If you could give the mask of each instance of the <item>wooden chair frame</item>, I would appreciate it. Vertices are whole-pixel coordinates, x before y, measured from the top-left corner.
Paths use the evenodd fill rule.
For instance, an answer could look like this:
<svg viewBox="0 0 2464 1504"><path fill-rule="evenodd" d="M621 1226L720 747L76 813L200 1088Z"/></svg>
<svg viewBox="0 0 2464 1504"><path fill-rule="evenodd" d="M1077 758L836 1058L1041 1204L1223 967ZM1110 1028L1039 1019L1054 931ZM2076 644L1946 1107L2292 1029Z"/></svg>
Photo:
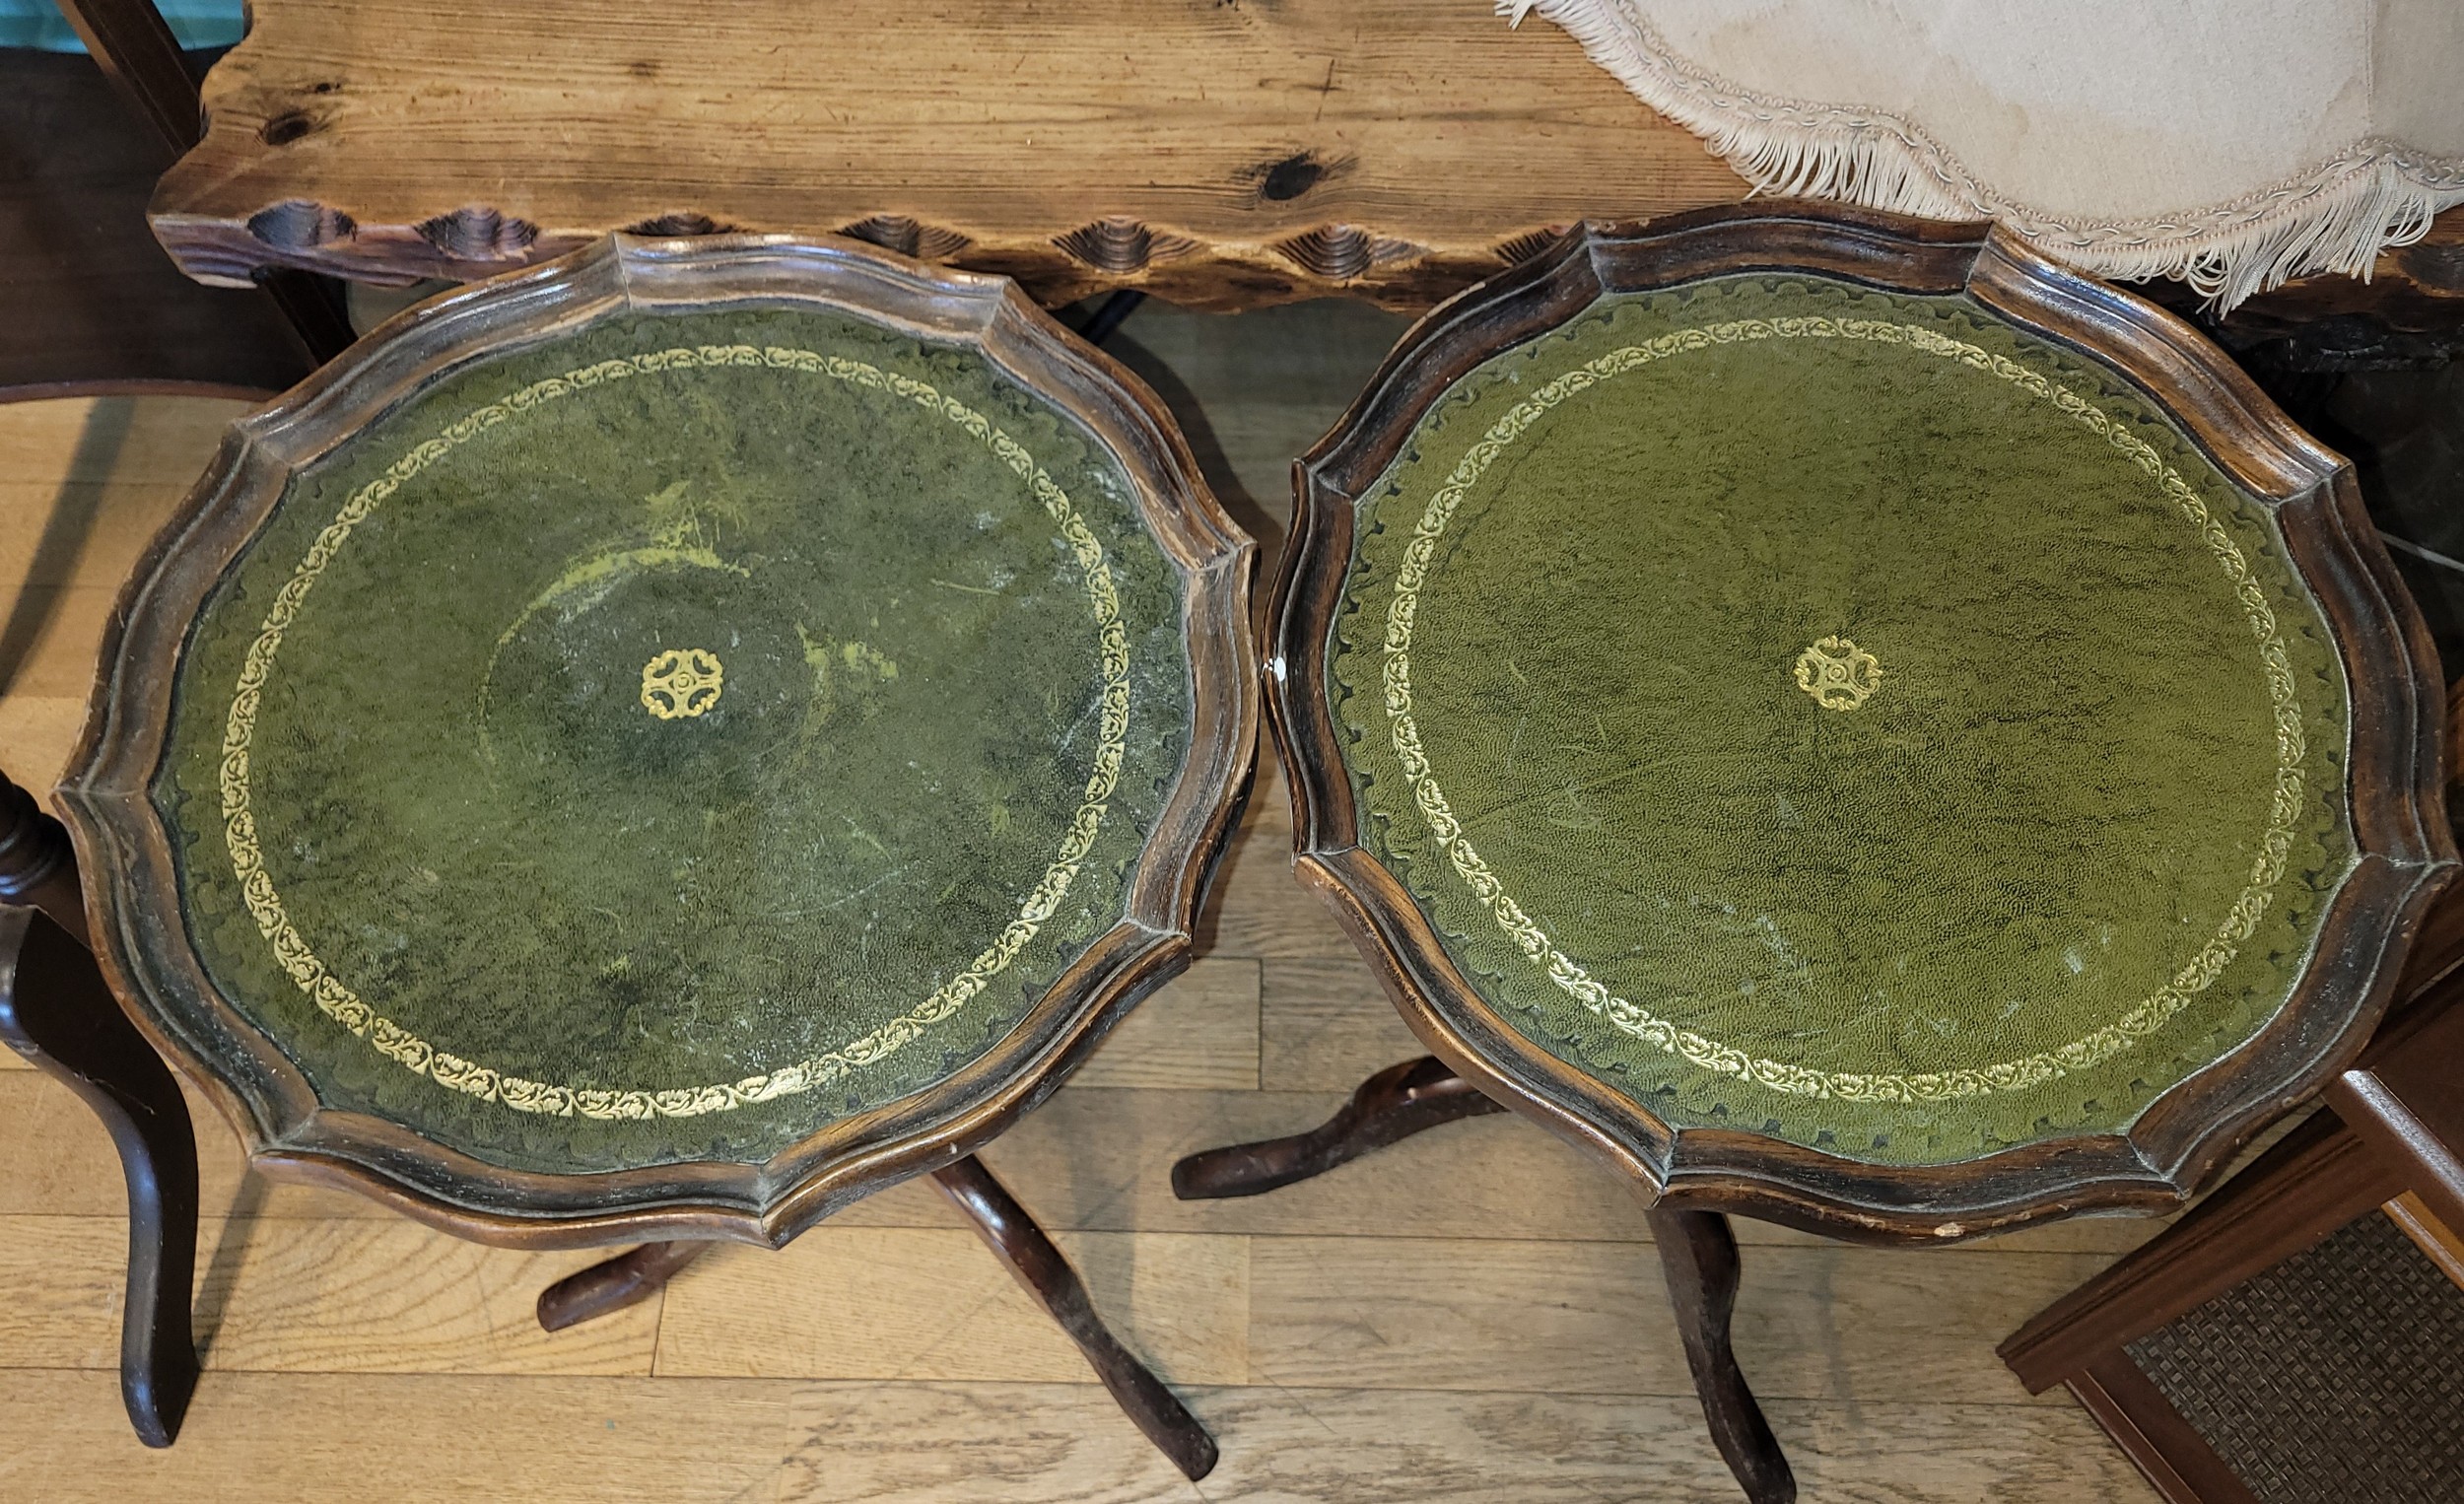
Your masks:
<svg viewBox="0 0 2464 1504"><path fill-rule="evenodd" d="M260 290L204 289L181 273L151 235L144 211L169 153L94 56L0 48L0 95L10 100L10 130L0 141L0 404L73 397L165 394L260 401L298 380L316 364L298 330Z"/></svg>
<svg viewBox="0 0 2464 1504"><path fill-rule="evenodd" d="M2171 1504L2258 1504L2255 1496L2127 1351L2140 1338L2320 1242L2356 1219L2384 1211L2461 1285L2464 1269L2444 1231L2464 1223L2464 981L2452 972L2464 940L2464 906L2451 898L2438 908L2408 968L2403 1002L2355 1064L2328 1083L2320 1109L2174 1225L2033 1317L1996 1349L2031 1394L2063 1384Z"/></svg>

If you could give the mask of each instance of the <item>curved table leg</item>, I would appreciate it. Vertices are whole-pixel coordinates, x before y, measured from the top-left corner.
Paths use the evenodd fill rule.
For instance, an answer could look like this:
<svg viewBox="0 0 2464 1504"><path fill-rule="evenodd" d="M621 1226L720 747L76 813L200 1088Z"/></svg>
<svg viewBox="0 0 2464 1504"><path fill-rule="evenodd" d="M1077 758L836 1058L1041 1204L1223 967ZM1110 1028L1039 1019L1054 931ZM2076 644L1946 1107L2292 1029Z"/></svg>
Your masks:
<svg viewBox="0 0 2464 1504"><path fill-rule="evenodd" d="M1721 1213L1655 1206L1648 1211L1681 1338L1712 1439L1752 1504L1791 1504L1797 1492L1791 1470L1735 1359L1729 1330L1741 1273L1737 1246L1725 1217Z"/></svg>
<svg viewBox="0 0 2464 1504"><path fill-rule="evenodd" d="M664 1241L650 1243L568 1275L544 1289L537 1300L537 1320L544 1331L555 1332L613 1313L647 1299L710 1249L709 1241Z"/></svg>
<svg viewBox="0 0 2464 1504"><path fill-rule="evenodd" d="M121 1158L128 1197L129 1248L121 1350L121 1383L126 1410L140 1439L150 1447L168 1447L175 1437L200 1374L191 1321L199 1193L195 1141L186 1104L170 1069L123 1012L82 941L38 910L0 904L0 1038L77 1094L103 1123Z"/></svg>
<svg viewBox="0 0 2464 1504"><path fill-rule="evenodd" d="M1382 1070L1361 1083L1347 1104L1323 1125L1300 1135L1205 1150L1183 1159L1172 1170L1172 1185L1178 1198L1187 1199L1255 1196L1311 1178L1367 1153L1422 1131L1461 1119L1505 1111L1436 1058L1425 1057Z"/></svg>
<svg viewBox="0 0 2464 1504"><path fill-rule="evenodd" d="M972 1219L984 1240L1076 1343L1106 1388L1142 1432L1193 1481L1205 1477L1218 1459L1215 1441L1151 1370L1115 1337L1095 1311L1081 1278L1046 1233L977 1158L971 1155L932 1174L940 1190Z"/></svg>

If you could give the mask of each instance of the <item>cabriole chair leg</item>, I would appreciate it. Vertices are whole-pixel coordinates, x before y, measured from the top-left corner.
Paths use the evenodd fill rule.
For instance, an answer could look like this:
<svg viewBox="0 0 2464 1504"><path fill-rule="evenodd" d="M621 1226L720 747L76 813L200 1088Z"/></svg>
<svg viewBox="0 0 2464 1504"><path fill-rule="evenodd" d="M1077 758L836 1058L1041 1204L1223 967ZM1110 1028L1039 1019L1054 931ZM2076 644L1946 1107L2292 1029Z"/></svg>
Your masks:
<svg viewBox="0 0 2464 1504"><path fill-rule="evenodd" d="M200 1374L190 1322L200 1190L192 1124L175 1078L115 1002L91 953L61 925L33 907L0 906L0 1038L73 1091L102 1119L121 1158L128 1197L129 1245L121 1352L121 1380L126 1409L139 1438L151 1447L168 1447L175 1437Z"/></svg>
<svg viewBox="0 0 2464 1504"><path fill-rule="evenodd" d="M171 1070L121 1009L86 943L86 922L68 834L26 790L0 777L0 1039L78 1095L103 1123L121 1159L128 1196L129 1248L121 1354L122 1393L132 1425L147 1446L168 1447L175 1437L200 1373L190 1318L199 1196L195 1142L186 1103Z"/></svg>

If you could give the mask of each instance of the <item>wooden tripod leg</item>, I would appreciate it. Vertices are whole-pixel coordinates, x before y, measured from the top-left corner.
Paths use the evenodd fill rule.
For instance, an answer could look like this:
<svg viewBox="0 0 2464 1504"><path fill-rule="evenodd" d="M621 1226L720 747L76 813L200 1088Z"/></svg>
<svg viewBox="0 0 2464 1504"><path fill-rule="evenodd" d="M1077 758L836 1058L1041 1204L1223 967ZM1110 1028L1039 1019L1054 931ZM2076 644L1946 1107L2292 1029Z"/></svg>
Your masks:
<svg viewBox="0 0 2464 1504"><path fill-rule="evenodd" d="M0 904L0 1038L77 1094L104 1124L121 1158L128 1197L129 1248L121 1350L121 1381L126 1409L139 1438L150 1447L169 1447L176 1435L199 1376L191 1319L199 1194L195 1141L186 1104L170 1069L122 1011L84 943L39 910Z"/></svg>
<svg viewBox="0 0 2464 1504"><path fill-rule="evenodd" d="M662 1241L643 1245L628 1253L590 1265L546 1287L537 1299L537 1319L543 1330L555 1332L613 1313L647 1299L711 1248L709 1241Z"/></svg>
<svg viewBox="0 0 2464 1504"><path fill-rule="evenodd" d="M1218 1458L1214 1440L1153 1372L1116 1338L1097 1314L1081 1278L1046 1233L977 1158L971 1155L932 1174L940 1190L972 1219L983 1239L1004 1263L1022 1287L1040 1302L1075 1342L1107 1389L1141 1431L1193 1481L1205 1477Z"/></svg>
<svg viewBox="0 0 2464 1504"><path fill-rule="evenodd" d="M1792 1471L1737 1362L1731 1344L1731 1318L1739 1285L1740 1265L1736 1242L1725 1217L1721 1213L1655 1206L1648 1211L1681 1338L1712 1439L1752 1504L1791 1504L1797 1493Z"/></svg>
<svg viewBox="0 0 2464 1504"><path fill-rule="evenodd" d="M1364 1154L1443 1124L1505 1110L1433 1057L1425 1057L1385 1069L1363 1081L1347 1104L1322 1126L1301 1134L1203 1151L1184 1158L1172 1170L1172 1187L1181 1199L1215 1198L1260 1195L1318 1175Z"/></svg>

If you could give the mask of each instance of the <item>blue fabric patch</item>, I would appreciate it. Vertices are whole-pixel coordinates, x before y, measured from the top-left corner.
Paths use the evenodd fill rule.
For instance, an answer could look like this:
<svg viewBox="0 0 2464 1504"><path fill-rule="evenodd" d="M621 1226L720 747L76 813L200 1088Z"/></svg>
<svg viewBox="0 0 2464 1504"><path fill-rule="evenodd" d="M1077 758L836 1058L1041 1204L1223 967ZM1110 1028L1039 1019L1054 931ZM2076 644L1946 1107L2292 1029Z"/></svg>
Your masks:
<svg viewBox="0 0 2464 1504"><path fill-rule="evenodd" d="M227 47L240 40L245 30L241 0L157 0L157 5L183 49ZM83 45L52 0L0 0L0 46L62 52L83 52Z"/></svg>

